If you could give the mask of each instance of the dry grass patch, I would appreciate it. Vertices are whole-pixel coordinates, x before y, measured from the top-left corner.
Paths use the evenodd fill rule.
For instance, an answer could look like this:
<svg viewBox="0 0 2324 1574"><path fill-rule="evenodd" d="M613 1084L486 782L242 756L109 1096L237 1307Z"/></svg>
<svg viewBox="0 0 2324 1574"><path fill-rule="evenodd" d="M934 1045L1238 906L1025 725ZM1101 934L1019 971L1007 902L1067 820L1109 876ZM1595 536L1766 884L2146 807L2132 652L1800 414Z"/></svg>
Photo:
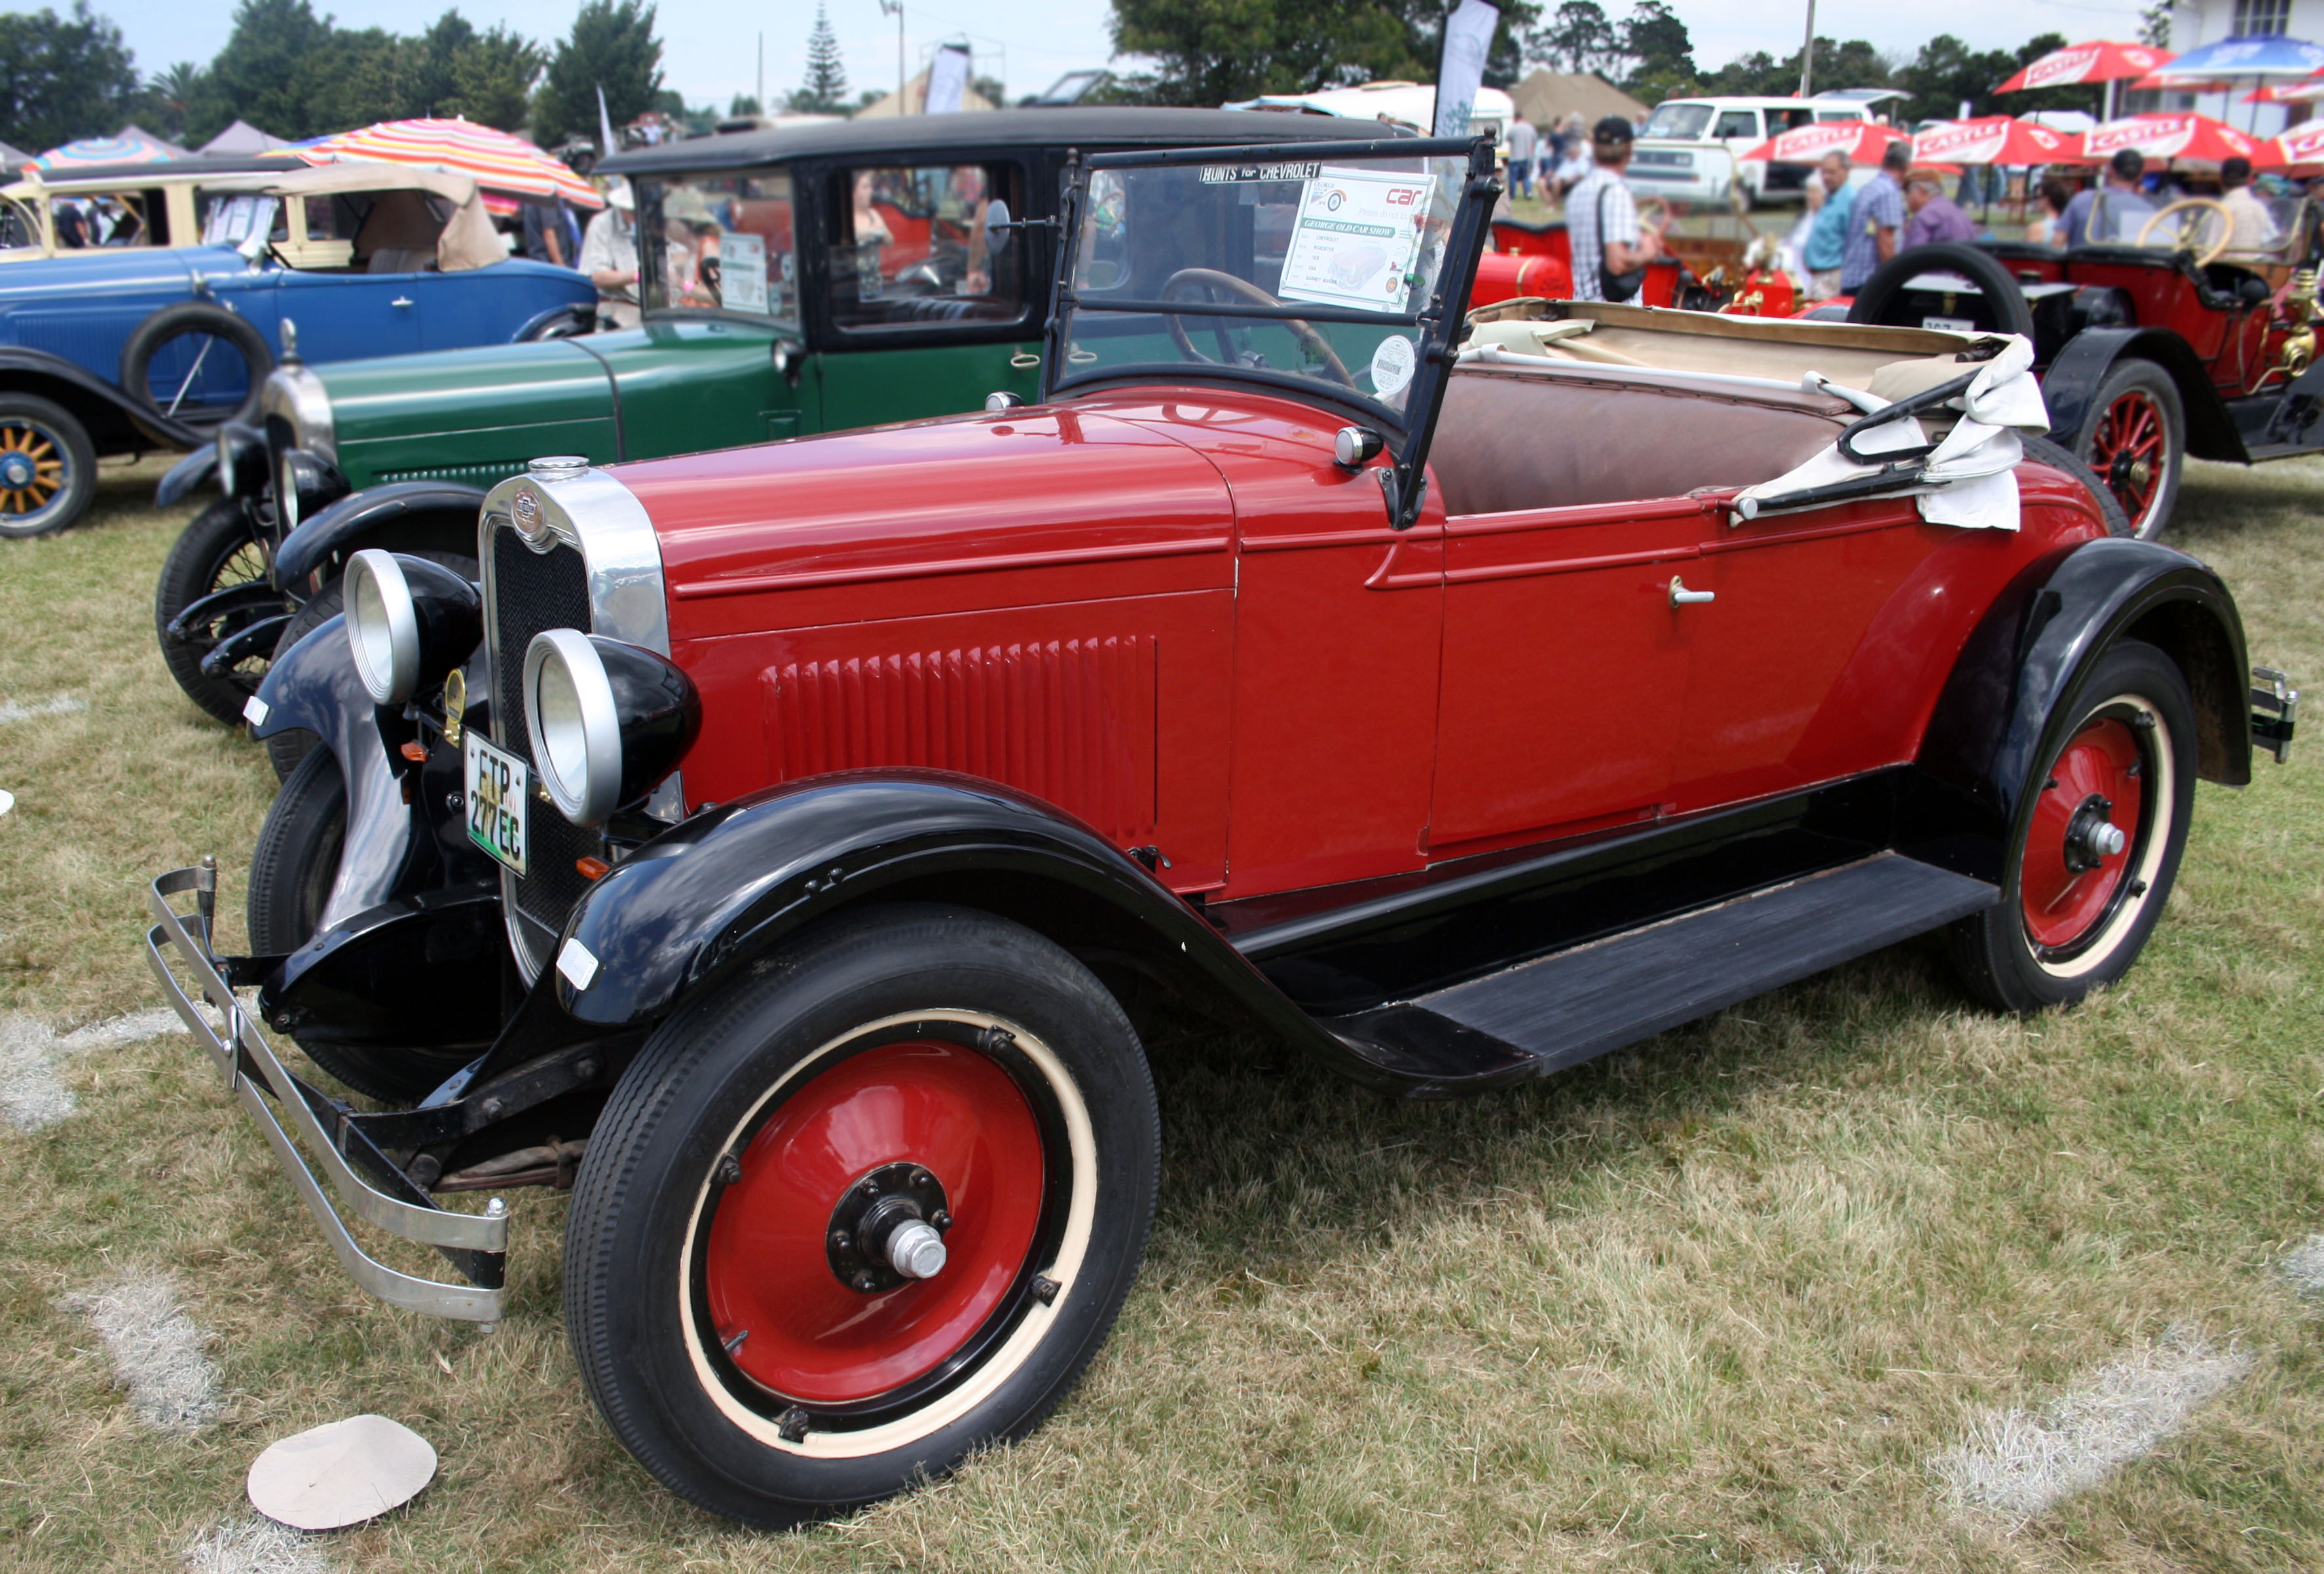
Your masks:
<svg viewBox="0 0 2324 1574"><path fill-rule="evenodd" d="M515 1194L514 1312L494 1334L394 1313L352 1291L254 1133L181 1036L58 1060L76 1112L36 1134L0 1130L0 1561L37 1569L253 1567L266 1546L342 1569L2305 1569L2324 1550L2324 1325L2294 1284L2295 1246L2324 1228L2318 1003L2324 999L2324 794L2315 739L2243 795L2204 789L2182 884L2146 961L2125 987L2072 1014L2019 1023L1967 1008L1932 942L1896 948L1534 1087L1462 1104L1384 1105L1254 1040L1158 1013L1146 1021L1166 1105L1166 1183L1147 1271L1085 1385L1038 1433L922 1492L796 1536L752 1536L706 1519L654 1487L589 1413L564 1347L556 1285L561 1197ZM137 946L147 878L210 851L228 872L229 943L250 844L272 785L260 753L182 702L152 652L151 587L175 523L141 506L152 465L64 538L0 549L0 704L87 703L0 725L0 779L21 801L0 828L0 1008L57 1031L155 1005ZM1961 1514L1931 1465L2013 1408L2030 1417L2190 1319L2252 1366L2173 1431L2031 1516ZM2218 563L2239 594L2255 651L2324 689L2324 465L2190 471L2178 543ZM426 1495L384 1522L319 1541L268 1542L246 1525L242 1472L268 1441L363 1410L403 1420L438 1448L443 1471ZM168 1266L233 1404L194 1433L152 1431L65 1296L152 1265Z"/></svg>

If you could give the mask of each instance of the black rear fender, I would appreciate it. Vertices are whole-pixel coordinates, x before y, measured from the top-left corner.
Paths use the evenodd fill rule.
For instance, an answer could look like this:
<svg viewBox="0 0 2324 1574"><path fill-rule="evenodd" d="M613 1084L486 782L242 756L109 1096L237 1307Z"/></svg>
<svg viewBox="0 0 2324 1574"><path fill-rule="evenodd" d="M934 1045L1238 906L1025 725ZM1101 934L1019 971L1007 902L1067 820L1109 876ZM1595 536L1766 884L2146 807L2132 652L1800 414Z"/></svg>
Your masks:
<svg viewBox="0 0 2324 1574"><path fill-rule="evenodd" d="M0 391L33 394L59 404L84 426L101 456L151 448L190 450L204 443L202 433L139 407L123 391L62 356L20 346L0 346Z"/></svg>
<svg viewBox="0 0 2324 1574"><path fill-rule="evenodd" d="M402 552L434 551L466 557L475 555L478 513L486 492L481 488L438 480L384 483L340 499L306 520L286 537L273 557L276 585L305 594L336 579L353 553L371 547Z"/></svg>
<svg viewBox="0 0 2324 1574"><path fill-rule="evenodd" d="M1933 712L1916 761L1926 800L1916 807L1915 854L1997 883L2006 846L2031 796L2032 776L2052 743L2052 728L2062 704L2096 658L2122 639L2144 640L2163 650L2184 672L2196 703L2198 775L2203 779L2240 787L2250 778L2249 669L2240 617L2226 585L2200 560L2154 541L2112 537L2059 550L2031 565L1994 603L1963 649Z"/></svg>
<svg viewBox="0 0 2324 1574"><path fill-rule="evenodd" d="M2052 421L2051 438L2074 452L2077 437L2089 419L2091 403L2107 376L2121 360L2142 359L2154 363L2171 378L2183 407L2188 453L2196 457L2238 463L2251 462L2233 417L2210 381L2208 372L2183 338L2166 329L2153 327L2088 328L2070 339L2041 377L2042 392Z"/></svg>
<svg viewBox="0 0 2324 1574"><path fill-rule="evenodd" d="M994 912L1037 930L1097 967L1127 965L1209 1007L1240 1008L1235 1014L1299 1044L1343 1073L1377 1085L1384 1080L1288 999L1192 908L1099 834L1042 802L991 784L929 771L847 774L768 789L698 815L643 846L589 890L568 925L555 984L560 1007L576 1020L606 1028L645 1025L775 953L787 939L826 916L869 902L942 901Z"/></svg>

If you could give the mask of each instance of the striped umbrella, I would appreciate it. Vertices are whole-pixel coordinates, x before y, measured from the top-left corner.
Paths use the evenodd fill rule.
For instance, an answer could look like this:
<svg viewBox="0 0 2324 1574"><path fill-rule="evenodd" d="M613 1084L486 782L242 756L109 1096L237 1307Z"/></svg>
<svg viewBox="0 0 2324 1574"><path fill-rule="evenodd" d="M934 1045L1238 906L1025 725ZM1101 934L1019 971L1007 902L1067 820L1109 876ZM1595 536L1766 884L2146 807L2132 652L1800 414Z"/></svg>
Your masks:
<svg viewBox="0 0 2324 1574"><path fill-rule="evenodd" d="M114 136L80 139L45 152L32 161L39 168L53 170L96 166L161 162L186 156L184 152L133 125Z"/></svg>
<svg viewBox="0 0 2324 1574"><path fill-rule="evenodd" d="M558 161L516 136L462 119L424 118L383 123L328 137L297 150L300 157L314 164L350 161L391 162L430 167L469 176L486 190L540 198L560 196L576 206L596 208L604 203L595 190Z"/></svg>

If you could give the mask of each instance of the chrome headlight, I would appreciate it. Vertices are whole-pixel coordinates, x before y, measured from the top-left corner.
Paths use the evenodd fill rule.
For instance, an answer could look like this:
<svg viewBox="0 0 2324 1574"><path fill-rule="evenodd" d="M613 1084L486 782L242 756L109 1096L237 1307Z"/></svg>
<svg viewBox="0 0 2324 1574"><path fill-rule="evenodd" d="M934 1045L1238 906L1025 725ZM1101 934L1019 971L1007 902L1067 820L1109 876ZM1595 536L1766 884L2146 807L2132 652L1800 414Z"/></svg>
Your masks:
<svg viewBox="0 0 2324 1574"><path fill-rule="evenodd" d="M296 529L300 522L348 494L352 489L336 468L318 456L300 447L283 449L278 459L274 483L277 518L283 534Z"/></svg>
<svg viewBox="0 0 2324 1574"><path fill-rule="evenodd" d="M542 785L561 814L576 825L599 824L617 809L643 798L676 769L699 732L701 705L690 678L669 659L637 647L560 628L536 634L525 655L522 690L531 754Z"/></svg>
<svg viewBox="0 0 2324 1574"><path fill-rule="evenodd" d="M357 552L349 562L343 590L346 632L357 675L375 705L399 705L417 693L421 673L444 671L466 663L482 638L481 599L475 586L449 569L428 560L373 548Z"/></svg>

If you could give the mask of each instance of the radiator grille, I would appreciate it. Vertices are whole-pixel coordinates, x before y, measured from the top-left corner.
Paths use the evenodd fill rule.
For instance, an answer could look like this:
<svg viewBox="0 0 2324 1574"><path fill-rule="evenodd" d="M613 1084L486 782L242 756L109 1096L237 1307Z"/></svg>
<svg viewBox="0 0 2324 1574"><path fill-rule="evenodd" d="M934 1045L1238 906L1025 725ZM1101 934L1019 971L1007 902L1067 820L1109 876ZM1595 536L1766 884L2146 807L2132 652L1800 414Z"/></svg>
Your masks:
<svg viewBox="0 0 2324 1574"><path fill-rule="evenodd" d="M778 781L869 766L950 769L1013 786L1074 813L1120 843L1149 841L1156 821L1156 649L1150 635L1012 643L788 664L766 669L761 677L771 768Z"/></svg>
<svg viewBox="0 0 2324 1574"><path fill-rule="evenodd" d="M559 627L588 631L592 628L585 564L578 551L561 543L546 554L534 552L511 529L493 530L491 560L494 618L491 655L493 677L493 732L500 746L532 763L521 689L525 653L537 632ZM571 824L553 805L536 796L526 815L531 839L526 877L512 879L519 911L557 934L589 884L576 869L576 859L601 852L599 835Z"/></svg>

